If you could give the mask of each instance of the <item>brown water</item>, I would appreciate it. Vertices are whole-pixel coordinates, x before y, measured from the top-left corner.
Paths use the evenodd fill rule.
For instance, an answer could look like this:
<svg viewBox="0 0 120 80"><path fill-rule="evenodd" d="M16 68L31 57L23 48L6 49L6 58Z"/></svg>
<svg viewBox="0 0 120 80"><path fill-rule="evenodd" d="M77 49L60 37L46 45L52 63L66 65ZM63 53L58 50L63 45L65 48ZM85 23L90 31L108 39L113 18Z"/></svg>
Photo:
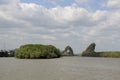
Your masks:
<svg viewBox="0 0 120 80"><path fill-rule="evenodd" d="M120 80L120 58L96 58L78 57L61 57L63 58L53 59L40 59L32 60L26 59L28 60L23 59L7 58L0 58L0 80Z"/></svg>

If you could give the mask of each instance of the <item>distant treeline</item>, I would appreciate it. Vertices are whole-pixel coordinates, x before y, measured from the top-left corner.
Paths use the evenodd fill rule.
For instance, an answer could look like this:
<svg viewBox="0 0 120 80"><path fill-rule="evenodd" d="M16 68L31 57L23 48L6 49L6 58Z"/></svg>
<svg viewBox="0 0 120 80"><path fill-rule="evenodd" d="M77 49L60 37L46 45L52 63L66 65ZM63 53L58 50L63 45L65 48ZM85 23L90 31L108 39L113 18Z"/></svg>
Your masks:
<svg viewBox="0 0 120 80"><path fill-rule="evenodd" d="M14 57L14 56L16 49L12 50L0 50L0 57Z"/></svg>

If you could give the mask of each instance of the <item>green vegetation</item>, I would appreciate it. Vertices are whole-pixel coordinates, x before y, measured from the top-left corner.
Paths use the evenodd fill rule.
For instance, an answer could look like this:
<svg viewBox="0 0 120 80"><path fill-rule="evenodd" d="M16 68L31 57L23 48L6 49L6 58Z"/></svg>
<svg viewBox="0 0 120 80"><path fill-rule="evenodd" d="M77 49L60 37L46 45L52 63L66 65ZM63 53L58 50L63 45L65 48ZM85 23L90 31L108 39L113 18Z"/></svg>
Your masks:
<svg viewBox="0 0 120 80"><path fill-rule="evenodd" d="M83 51L82 56L93 57L107 57L120 58L120 52L100 52L88 53L84 53Z"/></svg>
<svg viewBox="0 0 120 80"><path fill-rule="evenodd" d="M111 57L116 58L120 58L120 52L97 52L97 55L98 53L100 57Z"/></svg>
<svg viewBox="0 0 120 80"><path fill-rule="evenodd" d="M52 45L48 45L34 44L29 44L21 46L17 51L16 50L15 57L25 59L23 58L28 59L32 59L45 58L59 58L61 55L60 51L58 50L60 49L58 49Z"/></svg>

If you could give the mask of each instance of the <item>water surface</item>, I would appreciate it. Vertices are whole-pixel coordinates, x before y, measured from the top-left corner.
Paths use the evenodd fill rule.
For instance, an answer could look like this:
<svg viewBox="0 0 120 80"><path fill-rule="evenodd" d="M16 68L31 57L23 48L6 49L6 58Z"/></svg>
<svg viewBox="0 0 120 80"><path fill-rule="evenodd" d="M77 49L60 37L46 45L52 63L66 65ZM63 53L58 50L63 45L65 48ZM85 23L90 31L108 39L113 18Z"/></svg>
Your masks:
<svg viewBox="0 0 120 80"><path fill-rule="evenodd" d="M98 58L80 57L61 57L63 58L51 59L31 59L33 60L28 59L24 59L8 58L0 58L0 80L120 80L120 58Z"/></svg>

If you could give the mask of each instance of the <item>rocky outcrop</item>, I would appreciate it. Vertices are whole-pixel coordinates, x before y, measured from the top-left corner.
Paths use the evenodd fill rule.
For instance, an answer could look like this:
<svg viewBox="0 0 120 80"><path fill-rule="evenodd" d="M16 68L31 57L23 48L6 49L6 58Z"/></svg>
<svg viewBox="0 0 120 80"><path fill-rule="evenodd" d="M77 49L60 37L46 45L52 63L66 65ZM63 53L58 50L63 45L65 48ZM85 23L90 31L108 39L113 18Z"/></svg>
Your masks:
<svg viewBox="0 0 120 80"><path fill-rule="evenodd" d="M96 44L95 43L91 43L86 49L87 50L83 51L82 56L90 56L94 54L95 52L95 48Z"/></svg>
<svg viewBox="0 0 120 80"><path fill-rule="evenodd" d="M85 51L91 53L95 52L95 48L96 44L95 43L91 43L87 48Z"/></svg>
<svg viewBox="0 0 120 80"><path fill-rule="evenodd" d="M67 46L63 52L63 55L68 56L74 56L73 49L69 46Z"/></svg>

